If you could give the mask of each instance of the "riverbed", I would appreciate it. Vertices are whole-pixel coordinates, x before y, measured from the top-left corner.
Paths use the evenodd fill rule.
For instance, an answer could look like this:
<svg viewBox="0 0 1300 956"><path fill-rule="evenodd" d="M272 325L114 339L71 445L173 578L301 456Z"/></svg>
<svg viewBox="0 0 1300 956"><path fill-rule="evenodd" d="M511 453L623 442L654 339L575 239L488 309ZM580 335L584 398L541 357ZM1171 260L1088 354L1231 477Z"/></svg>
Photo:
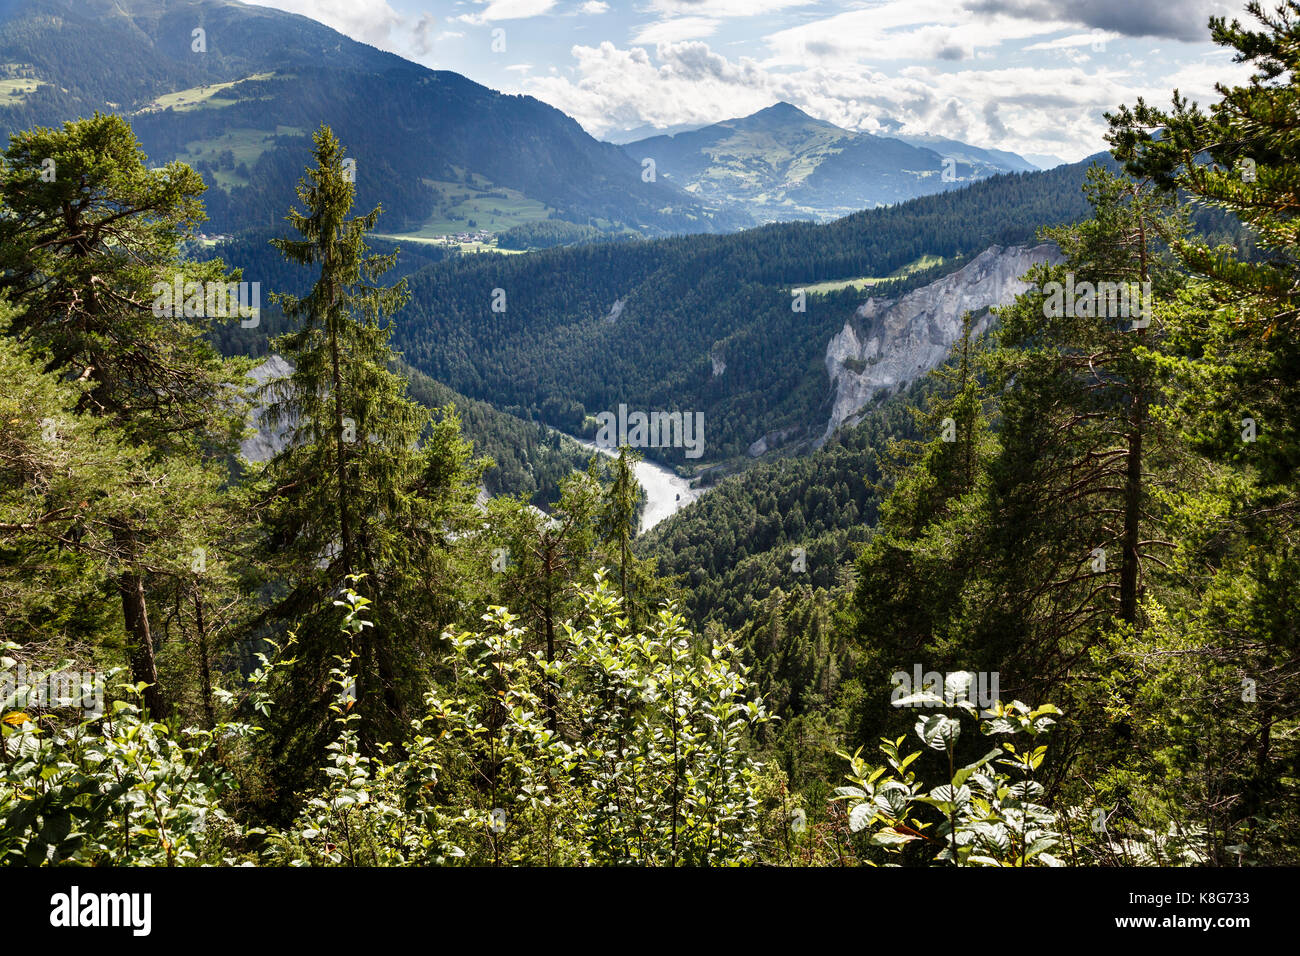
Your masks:
<svg viewBox="0 0 1300 956"><path fill-rule="evenodd" d="M655 462L641 460L634 465L635 476L646 494L647 501L642 514L639 531L643 533L704 494L706 489L691 488L689 481L669 469ZM617 457L617 450L602 448L592 441L569 436L583 446L611 457Z"/></svg>

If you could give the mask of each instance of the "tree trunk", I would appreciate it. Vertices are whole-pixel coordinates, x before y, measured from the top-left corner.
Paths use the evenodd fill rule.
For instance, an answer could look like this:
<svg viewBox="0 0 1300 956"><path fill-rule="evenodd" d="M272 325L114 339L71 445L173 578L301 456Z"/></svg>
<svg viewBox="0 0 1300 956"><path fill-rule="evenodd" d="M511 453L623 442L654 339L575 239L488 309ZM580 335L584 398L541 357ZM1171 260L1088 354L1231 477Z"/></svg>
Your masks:
<svg viewBox="0 0 1300 956"><path fill-rule="evenodd" d="M150 628L142 576L135 571L125 571L119 576L118 583L122 599L124 621L130 642L130 661L133 681L137 683L144 682L151 685L144 690L144 705L154 719L161 719L167 716L167 706L158 683L153 641Z"/></svg>
<svg viewBox="0 0 1300 956"><path fill-rule="evenodd" d="M1140 380L1132 383L1132 395L1130 406L1124 499L1123 549L1120 582L1120 618L1129 624L1136 625L1138 616L1139 551L1142 496L1142 471L1143 437L1146 416L1145 383ZM1144 282L1149 280L1146 225L1139 211L1138 226L1139 279ZM1144 327L1136 330L1139 343L1144 342L1147 333Z"/></svg>
<svg viewBox="0 0 1300 956"><path fill-rule="evenodd" d="M1130 419L1126 465L1122 563L1120 579L1120 616L1126 622L1136 625L1137 617L1139 570L1139 537L1141 513L1143 432L1145 413L1140 389L1134 394Z"/></svg>
<svg viewBox="0 0 1300 956"><path fill-rule="evenodd" d="M345 578L353 572L352 561L352 538L348 506L347 483L341 388L340 358L337 331L331 324L330 332L336 447L339 514L343 572Z"/></svg>
<svg viewBox="0 0 1300 956"><path fill-rule="evenodd" d="M215 726L215 712L213 702L212 687L208 654L207 637L204 619L202 597L199 589L196 585L193 598L195 610L203 707L208 730Z"/></svg>

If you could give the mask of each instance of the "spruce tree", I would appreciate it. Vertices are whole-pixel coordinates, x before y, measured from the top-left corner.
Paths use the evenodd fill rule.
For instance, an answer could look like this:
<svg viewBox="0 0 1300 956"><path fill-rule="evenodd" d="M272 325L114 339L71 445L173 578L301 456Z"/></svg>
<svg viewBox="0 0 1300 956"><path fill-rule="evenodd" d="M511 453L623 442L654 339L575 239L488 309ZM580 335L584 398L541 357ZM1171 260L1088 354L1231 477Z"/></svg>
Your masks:
<svg viewBox="0 0 1300 956"><path fill-rule="evenodd" d="M357 635L356 710L365 718L362 731L366 746L393 736L423 685L417 662L428 658L438 638L438 621L431 611L446 574L438 553L446 544L431 484L464 487L463 461L452 453L449 474L438 473L445 461L419 447L430 428L430 415L407 397L405 381L391 370L391 317L408 299L404 281L387 288L378 281L394 264L397 253L371 255L365 242L382 210L350 218L356 187L342 146L328 126L314 134L314 162L296 188L300 204L286 217L298 235L272 241L287 261L320 271L311 292L301 298L284 292L273 295L291 329L272 345L292 366L291 374L264 387L268 424L287 428L287 444L267 463L264 558L276 601L266 617L282 640L289 630L298 635L280 717L280 743L292 751L288 762L298 768L319 746L332 657L342 651L335 600L351 582L375 603L381 623ZM459 437L442 430L439 447Z"/></svg>
<svg viewBox="0 0 1300 956"><path fill-rule="evenodd" d="M563 626L577 610L580 590L598 571L593 552L596 539L596 522L601 495L594 458L587 472L574 473L562 482L560 499L547 515L521 499L503 498L494 500L489 507L491 570L489 577L501 604L515 609L537 637L541 646L528 649L542 652L548 665L566 657L566 649L562 644ZM543 697L548 725L556 731L555 682L548 677Z"/></svg>

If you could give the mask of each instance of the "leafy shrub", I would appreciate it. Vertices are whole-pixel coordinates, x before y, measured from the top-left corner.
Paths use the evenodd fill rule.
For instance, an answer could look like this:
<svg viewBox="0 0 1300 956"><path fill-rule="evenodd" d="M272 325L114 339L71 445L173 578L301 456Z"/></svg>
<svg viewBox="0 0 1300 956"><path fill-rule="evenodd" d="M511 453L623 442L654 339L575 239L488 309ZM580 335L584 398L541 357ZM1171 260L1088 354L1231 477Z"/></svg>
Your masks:
<svg viewBox="0 0 1300 956"><path fill-rule="evenodd" d="M188 728L174 732L167 724L145 719L138 704L146 685L122 685L126 700L114 700L102 714L71 722L52 711L43 714L14 710L22 689L9 692L0 704L0 861L5 864L174 865L231 862L220 854L221 835L234 825L217 801L231 778L213 752L255 732L245 723L220 723L211 730ZM13 687L17 645L5 643L0 661L0 686ZM112 681L120 672L109 671L104 680Z"/></svg>
<svg viewBox="0 0 1300 956"><path fill-rule="evenodd" d="M667 607L643 630L629 628L620 600L600 575L585 600L584 623L565 625L560 643L565 650L549 662L511 612L492 608L480 633L448 633L450 684L433 688L400 760L361 755L351 712L351 660L341 657L334 671L337 736L324 788L310 795L295 825L270 840L276 860L293 864L380 865L463 863L478 865L539 864L721 865L751 862L756 854L758 766L747 758L741 741L747 728L767 718L761 702L753 699L728 647L694 642L676 611ZM354 634L365 627L366 598L347 594L345 627Z"/></svg>
<svg viewBox="0 0 1300 956"><path fill-rule="evenodd" d="M933 712L918 719L914 731L927 748L946 754L949 770L947 782L928 789L910 768L923 751L902 755L903 738L883 739L879 749L886 759L886 767L871 768L857 752L849 758L851 786L840 786L835 799L847 801L851 831L870 832L869 845L896 856L911 844L924 845L933 862L955 865L1015 866L1038 864L1057 866L1063 862L1048 852L1060 842L1055 815L1042 804L1043 786L1032 778L1046 756L1045 745L1022 750L1006 740L973 763L959 768L955 763L956 744L962 730L958 717ZM983 735L1044 734L1060 710L1049 703L1033 710L1018 700L1004 706L1000 701L982 713L970 702L959 701L951 706L974 717ZM934 695L922 693L900 700L897 704L946 702Z"/></svg>

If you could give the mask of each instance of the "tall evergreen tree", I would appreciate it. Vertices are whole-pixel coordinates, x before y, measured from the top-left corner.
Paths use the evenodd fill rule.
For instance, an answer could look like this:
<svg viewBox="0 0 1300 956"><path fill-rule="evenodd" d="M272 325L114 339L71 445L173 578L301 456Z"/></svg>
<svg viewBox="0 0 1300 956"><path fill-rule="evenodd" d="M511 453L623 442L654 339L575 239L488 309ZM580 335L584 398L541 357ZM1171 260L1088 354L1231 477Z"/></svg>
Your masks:
<svg viewBox="0 0 1300 956"><path fill-rule="evenodd" d="M561 641L564 623L577 611L580 588L596 574L597 566L594 556L600 490L594 458L586 473L574 473L562 483L560 500L548 515L519 499L497 499L489 506L492 580L499 583L494 589L505 606L515 607L541 643L540 649L549 665L567 655ZM548 677L542 696L550 729L557 730L555 681Z"/></svg>
<svg viewBox="0 0 1300 956"><path fill-rule="evenodd" d="M633 628L644 618L652 615L651 602L657 592L654 580L654 560L637 555L632 546L638 532L644 496L634 470L641 456L624 445L616 456L607 466L607 479L604 486L599 521L599 538L613 567L626 613Z"/></svg>
<svg viewBox="0 0 1300 956"><path fill-rule="evenodd" d="M450 517L439 505L439 489L452 492L441 502L456 511L472 496L456 424L431 430L429 414L408 398L404 381L391 370L391 316L406 300L405 282L387 288L378 283L397 255L370 255L364 238L376 225L380 209L349 219L355 188L342 145L327 126L314 134L314 161L296 190L301 206L287 216L299 237L273 241L287 260L320 272L309 295L278 293L273 296L293 330L275 340L274 347L292 366L291 375L265 385L268 423L288 429L287 444L266 465L265 562L277 599L265 618L279 630L296 629L298 642L281 713L280 741L289 763L300 768L319 746L332 657L342 651L334 601L353 578L382 612L382 623L357 635L356 704L367 745L391 737L402 724L406 709L423 689L418 663L430 657L439 634L438 589L448 583L444 560ZM425 437L434 438L430 449L420 447Z"/></svg>
<svg viewBox="0 0 1300 956"><path fill-rule="evenodd" d="M1297 822L1296 727L1300 717L1300 618L1295 583L1300 577L1295 541L1300 525L1300 217L1300 146L1295 135L1300 64L1300 3L1290 0L1270 9L1252 1L1247 8L1256 26L1213 18L1212 37L1253 69L1248 81L1216 87L1220 97L1206 112L1175 93L1172 111L1139 102L1110 116L1113 150L1132 173L1240 218L1254 241L1240 249L1214 245L1194 235L1177 238L1172 247L1195 283L1171 317L1165 366L1170 427L1202 457L1197 473L1181 481L1170 497L1171 516L1180 533L1174 565L1187 590L1180 602L1170 602L1143 652L1147 665L1135 714L1147 727L1146 749L1156 754L1164 770L1150 789L1176 819L1189 814L1203 830L1210 860L1284 860ZM1176 789L1166 782L1171 769L1187 782Z"/></svg>
<svg viewBox="0 0 1300 956"><path fill-rule="evenodd" d="M1095 216L1075 226L1045 230L1066 256L1061 265L1039 267L1029 275L1036 288L1001 313L1000 348L992 360L998 381L1003 451L996 469L994 492L1008 534L1004 541L1008 566L1028 573L1013 573L1008 579L1043 628L1044 649L1055 648L1039 661L1039 672L1056 674L1078 647L1064 649L1067 634L1083 633L1114 618L1137 627L1144 575L1169 554L1157 524L1150 484L1168 436L1153 435L1149 412L1156 395L1155 354L1171 299L1184 280L1167 256L1167 243L1184 229L1165 197L1145 183L1114 176L1095 166L1086 185Z"/></svg>

